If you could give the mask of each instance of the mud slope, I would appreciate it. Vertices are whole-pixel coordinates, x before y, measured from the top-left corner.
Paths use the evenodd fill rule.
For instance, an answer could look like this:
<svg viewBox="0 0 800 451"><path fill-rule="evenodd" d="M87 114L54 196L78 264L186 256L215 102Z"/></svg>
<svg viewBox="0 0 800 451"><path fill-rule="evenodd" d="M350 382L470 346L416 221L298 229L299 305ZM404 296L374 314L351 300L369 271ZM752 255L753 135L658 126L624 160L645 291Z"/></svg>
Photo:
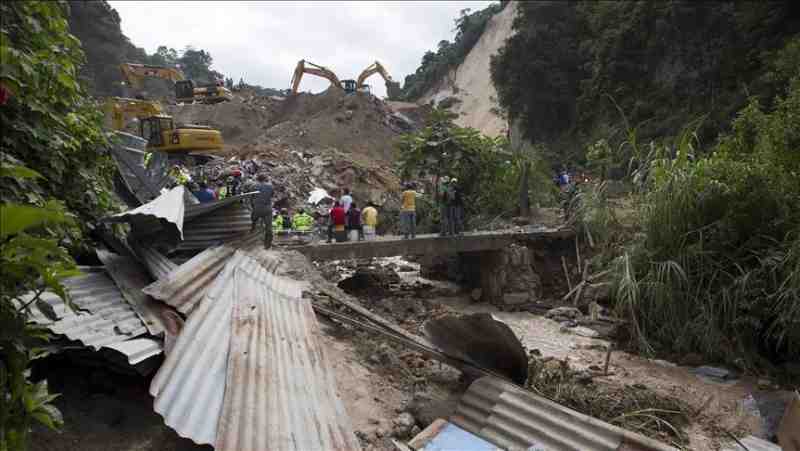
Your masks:
<svg viewBox="0 0 800 451"><path fill-rule="evenodd" d="M437 103L449 97L461 100L450 109L460 115L456 122L460 125L472 127L491 137L505 134L506 121L491 111L497 107L496 92L491 82L490 71L490 59L499 49L507 38L511 36L513 20L517 10L516 2L511 2L500 13L491 18L484 32L463 63L454 70L433 89L420 99L419 103L426 104L432 101Z"/></svg>

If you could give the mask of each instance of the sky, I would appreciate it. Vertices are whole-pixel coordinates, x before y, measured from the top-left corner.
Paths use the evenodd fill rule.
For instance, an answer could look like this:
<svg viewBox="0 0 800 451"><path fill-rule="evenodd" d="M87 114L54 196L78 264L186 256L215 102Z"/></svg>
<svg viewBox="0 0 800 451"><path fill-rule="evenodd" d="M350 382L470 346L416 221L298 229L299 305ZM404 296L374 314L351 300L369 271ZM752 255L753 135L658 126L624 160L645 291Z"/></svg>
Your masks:
<svg viewBox="0 0 800 451"><path fill-rule="evenodd" d="M386 68L395 81L403 82L406 75L415 71L425 51L435 49L442 39L452 40L454 36L454 21L464 7L479 10L493 3L489 1L295 1L291 2L277 1L127 1L108 1L119 13L123 32L133 44L153 54L160 44L180 50L189 45L209 51L213 59L212 68L238 81L241 76L248 83L279 89L288 88L295 65L301 59L330 68L341 79L355 79L362 70L377 60ZM329 86L328 80L306 74L300 86L301 91L320 92ZM366 80L375 95L385 96L385 85L378 74Z"/></svg>

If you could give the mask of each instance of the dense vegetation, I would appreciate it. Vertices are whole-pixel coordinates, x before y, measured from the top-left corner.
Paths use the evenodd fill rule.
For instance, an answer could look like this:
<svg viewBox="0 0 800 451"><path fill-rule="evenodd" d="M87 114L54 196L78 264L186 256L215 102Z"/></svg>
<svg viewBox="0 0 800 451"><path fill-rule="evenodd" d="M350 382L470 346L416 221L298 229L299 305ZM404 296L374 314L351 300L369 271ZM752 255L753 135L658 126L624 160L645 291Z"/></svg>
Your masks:
<svg viewBox="0 0 800 451"><path fill-rule="evenodd" d="M504 138L494 138L482 135L474 128L457 126L453 121L457 115L444 109L434 108L429 116L425 127L416 132L403 135L398 144L400 166L404 179L429 181L424 190L430 194L434 192L436 181L443 176L457 178L464 197L466 216L474 227L485 227L492 218L507 217L518 213L520 184L525 166L532 181L528 186L538 188L529 190L528 197L538 202L548 201L552 193L542 187L553 187L543 171L544 165L532 160L522 153L511 153L508 141ZM418 211L419 220L425 227L438 223L438 211L432 196L428 196L421 201L422 209Z"/></svg>
<svg viewBox="0 0 800 451"><path fill-rule="evenodd" d="M473 12L468 9L461 10L459 17L455 21L456 35L452 43L446 40L439 41L437 52L428 51L424 55L420 65L414 73L406 76L401 95L403 99L410 101L416 100L446 77L448 73L464 61L467 55L477 42L482 34L489 20L493 16L502 10L504 4L498 3L479 11Z"/></svg>
<svg viewBox="0 0 800 451"><path fill-rule="evenodd" d="M745 105L749 96L756 95L768 105L776 91L776 84L763 74L775 54L800 28L800 8L796 2L557 2L520 2L514 25L515 33L492 61L492 79L498 91L498 101L511 117L520 120L524 132L533 141L546 143L557 149L559 161L582 165L585 144L607 137L615 145L624 139L625 127L617 127L620 108L642 139L677 134L684 124L701 115L707 115L698 131L703 146L709 147L718 133L726 128L736 111Z"/></svg>
<svg viewBox="0 0 800 451"><path fill-rule="evenodd" d="M96 96L121 95L126 94L120 87L122 76L119 69L119 64L129 62L174 67L179 66L187 78L203 83L208 83L224 78L223 74L211 69L213 59L209 52L189 46L180 51L161 45L154 54L148 55L146 51L133 45L121 31L119 14L104 0L94 2L70 1L69 27L71 32L80 40L86 55L86 62L81 71L82 77L89 87L90 92ZM155 97L165 96L172 92L171 84L167 81L154 79L145 81L145 87L149 94Z"/></svg>
<svg viewBox="0 0 800 451"><path fill-rule="evenodd" d="M53 309L39 299L45 288L68 300L59 280L77 273L68 249L79 252L89 230L87 225L113 207L109 186L109 159L101 152L105 139L101 132L99 115L78 79L78 71L85 58L79 41L69 33L67 21L68 7L65 2L1 2L0 55L4 64L0 76L0 121L3 125L3 135L0 141L0 193L2 200L0 207L0 377L0 450L26 450L31 424L35 421L57 428L61 422L60 414L50 403L55 396L48 393L46 381L33 382L28 379L27 367L31 361L46 354L37 344L48 338L47 331L27 323L30 309L36 308L49 317Z"/></svg>

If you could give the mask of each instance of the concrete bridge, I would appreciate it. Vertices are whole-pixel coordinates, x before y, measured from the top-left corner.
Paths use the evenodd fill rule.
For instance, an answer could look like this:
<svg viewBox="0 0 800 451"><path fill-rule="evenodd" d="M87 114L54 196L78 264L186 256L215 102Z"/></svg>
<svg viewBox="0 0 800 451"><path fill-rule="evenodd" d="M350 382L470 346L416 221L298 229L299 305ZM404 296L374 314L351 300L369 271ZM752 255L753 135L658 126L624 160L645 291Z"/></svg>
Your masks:
<svg viewBox="0 0 800 451"><path fill-rule="evenodd" d="M528 227L509 230L467 233L461 236L418 235L415 239L404 239L398 236L384 236L372 241L359 241L328 244L324 242L294 248L312 260L329 260L360 259L397 256L418 256L430 258L458 254L461 261L468 261L471 275L466 276L472 286L479 286L481 290L481 297L483 301L501 304L518 304L530 302L535 299L534 293L525 291L508 292L507 281L510 277L532 271L530 257L526 257L524 263L516 262L517 266L510 266L507 250L514 243L524 246L529 249L544 246L541 241L570 240L575 235L571 229L553 229L538 227Z"/></svg>
<svg viewBox="0 0 800 451"><path fill-rule="evenodd" d="M440 236L436 234L417 235L415 239L404 239L400 236L382 236L372 241L353 241L329 244L322 242L297 247L296 250L313 260L332 260L374 258L407 255L439 255L493 251L501 250L516 242L525 242L538 239L559 238L567 238L573 236L574 232L568 229L560 229L528 227L517 229L467 233L460 236Z"/></svg>

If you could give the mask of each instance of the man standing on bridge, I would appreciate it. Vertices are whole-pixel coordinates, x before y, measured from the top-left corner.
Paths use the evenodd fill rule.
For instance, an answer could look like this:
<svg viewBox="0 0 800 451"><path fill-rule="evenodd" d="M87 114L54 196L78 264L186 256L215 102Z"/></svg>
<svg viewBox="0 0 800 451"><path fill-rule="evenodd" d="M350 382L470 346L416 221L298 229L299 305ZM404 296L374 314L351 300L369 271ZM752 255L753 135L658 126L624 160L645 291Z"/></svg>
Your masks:
<svg viewBox="0 0 800 451"><path fill-rule="evenodd" d="M263 223L265 230L264 246L267 250L271 247L273 238L272 225L272 206L273 186L267 180L265 174L260 174L256 177L258 182L255 188L258 193L254 198L252 205L251 220L252 222L251 231L255 231L259 223Z"/></svg>
<svg viewBox="0 0 800 451"><path fill-rule="evenodd" d="M416 235L415 226L416 228L416 214L415 203L417 195L411 183L407 183L402 194L402 200L400 216L401 227L404 235L404 239L409 239L409 234L413 240Z"/></svg>

